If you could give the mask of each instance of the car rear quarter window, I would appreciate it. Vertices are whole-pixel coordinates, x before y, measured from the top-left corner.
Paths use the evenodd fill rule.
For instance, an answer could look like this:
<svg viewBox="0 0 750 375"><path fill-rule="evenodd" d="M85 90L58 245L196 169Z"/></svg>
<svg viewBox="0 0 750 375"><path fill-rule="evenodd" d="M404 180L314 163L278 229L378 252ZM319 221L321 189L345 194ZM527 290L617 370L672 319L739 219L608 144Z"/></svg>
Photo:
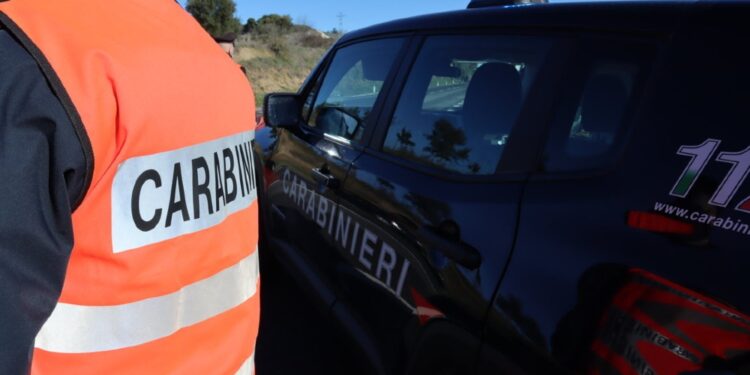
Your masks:
<svg viewBox="0 0 750 375"><path fill-rule="evenodd" d="M627 123L637 108L637 102L645 80L649 61L639 49L633 49L631 53L625 52L631 49L619 47L616 42L607 47L591 47L584 45L578 58L574 62L551 125L544 154L543 169L548 172L560 172L594 170L608 166L616 160L628 134ZM618 52L609 53L611 49Z"/></svg>
<svg viewBox="0 0 750 375"><path fill-rule="evenodd" d="M549 43L536 38L487 35L483 36L466 35L462 36L434 36L426 39L405 84L382 146L382 151L401 158L441 170L468 175L490 175L495 173L523 105L525 97L549 48Z"/></svg>

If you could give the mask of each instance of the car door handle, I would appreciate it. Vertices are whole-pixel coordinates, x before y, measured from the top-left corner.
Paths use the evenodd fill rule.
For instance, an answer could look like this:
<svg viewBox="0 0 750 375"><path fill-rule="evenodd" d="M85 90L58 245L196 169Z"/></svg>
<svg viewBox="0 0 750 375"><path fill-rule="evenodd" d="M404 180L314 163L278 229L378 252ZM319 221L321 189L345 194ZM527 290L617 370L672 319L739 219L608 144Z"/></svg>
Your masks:
<svg viewBox="0 0 750 375"><path fill-rule="evenodd" d="M324 166L319 168L312 168L312 176L314 181L328 188L335 189L339 187L339 180L331 174L327 167Z"/></svg>
<svg viewBox="0 0 750 375"><path fill-rule="evenodd" d="M421 240L430 247L443 253L446 257L467 268L473 270L478 268L481 264L481 256L478 250L471 246L463 242L446 238L441 235L434 229L427 227L423 227L418 230L418 234Z"/></svg>

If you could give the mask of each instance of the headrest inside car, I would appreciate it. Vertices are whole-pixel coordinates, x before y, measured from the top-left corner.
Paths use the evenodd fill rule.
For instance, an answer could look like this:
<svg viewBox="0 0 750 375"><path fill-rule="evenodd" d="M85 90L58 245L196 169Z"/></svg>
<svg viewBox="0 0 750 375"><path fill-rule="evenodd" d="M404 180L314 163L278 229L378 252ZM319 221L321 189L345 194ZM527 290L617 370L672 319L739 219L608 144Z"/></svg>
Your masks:
<svg viewBox="0 0 750 375"><path fill-rule="evenodd" d="M485 129L492 132L509 132L521 106L522 89L520 75L513 65L505 63L486 63L477 69L470 82L464 101L464 122L466 127L470 129Z"/></svg>

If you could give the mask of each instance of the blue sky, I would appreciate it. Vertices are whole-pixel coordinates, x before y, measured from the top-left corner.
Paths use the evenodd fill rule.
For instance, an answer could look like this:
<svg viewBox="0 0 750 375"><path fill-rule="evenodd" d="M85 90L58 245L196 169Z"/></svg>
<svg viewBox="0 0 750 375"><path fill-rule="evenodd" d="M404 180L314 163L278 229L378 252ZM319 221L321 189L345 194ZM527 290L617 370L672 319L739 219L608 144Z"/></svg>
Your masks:
<svg viewBox="0 0 750 375"><path fill-rule="evenodd" d="M237 7L237 16L243 24L250 16L257 19L266 14L276 13L291 16L295 22L307 24L322 31L328 31L334 28L339 28L339 14L343 14L343 27L346 32L375 24L396 19L424 14L461 9L465 8L470 0L235 0ZM567 2L580 0L549 0L553 2ZM187 0L178 0L180 4L186 5Z"/></svg>
<svg viewBox="0 0 750 375"><path fill-rule="evenodd" d="M320 30L326 31L339 27L338 13L343 14L343 26L345 30L349 31L385 21L417 15L465 8L470 0L235 0L238 10L237 15L243 23L250 17L257 18L265 14L276 13L290 15L295 22L304 22ZM187 0L178 1L184 5Z"/></svg>

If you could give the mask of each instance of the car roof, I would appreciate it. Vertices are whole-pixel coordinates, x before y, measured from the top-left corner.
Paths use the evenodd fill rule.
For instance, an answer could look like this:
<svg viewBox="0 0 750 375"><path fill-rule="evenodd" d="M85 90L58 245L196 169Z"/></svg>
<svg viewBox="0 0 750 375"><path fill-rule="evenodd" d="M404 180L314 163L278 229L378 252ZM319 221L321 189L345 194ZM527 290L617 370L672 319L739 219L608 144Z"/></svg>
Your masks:
<svg viewBox="0 0 750 375"><path fill-rule="evenodd" d="M541 30L550 29L575 31L589 29L636 33L669 33L685 22L688 16L716 11L745 16L750 15L750 2L723 1L614 1L612 2L585 2L538 4L526 4L499 6L488 6L420 16L387 22L351 32L341 38L340 43L345 43L351 40L385 34L430 31L438 32L459 29L475 29L505 27Z"/></svg>

